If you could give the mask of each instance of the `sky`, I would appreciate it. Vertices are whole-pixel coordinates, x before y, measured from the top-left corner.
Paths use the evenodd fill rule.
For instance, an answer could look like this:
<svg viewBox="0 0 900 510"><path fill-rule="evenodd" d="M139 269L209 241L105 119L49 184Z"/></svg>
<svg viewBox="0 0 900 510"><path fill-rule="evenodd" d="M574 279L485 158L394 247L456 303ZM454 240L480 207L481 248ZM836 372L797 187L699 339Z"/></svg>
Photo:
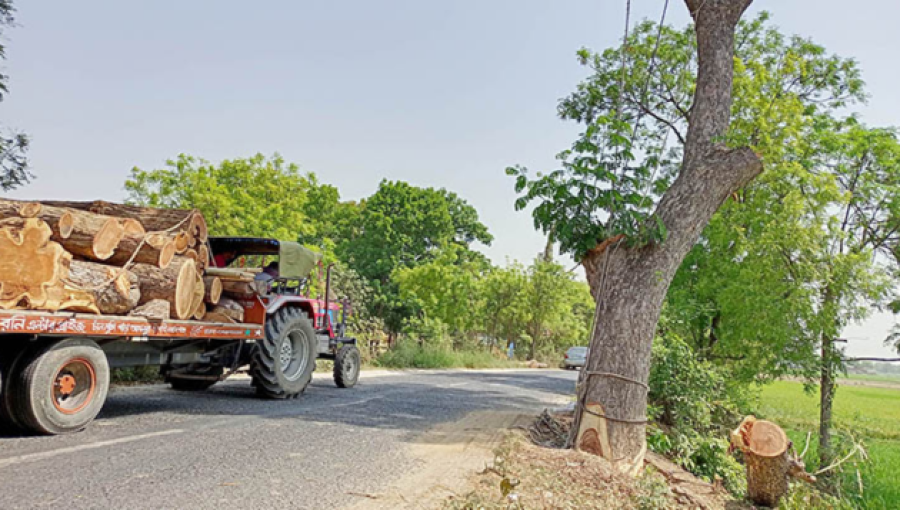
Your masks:
<svg viewBox="0 0 900 510"><path fill-rule="evenodd" d="M473 205L496 238L484 251L497 264L509 259L531 260L545 243L526 212L514 212L512 181L502 170L517 163L535 170L552 168L555 154L569 146L579 128L556 118L556 105L586 74L574 57L579 47L601 49L618 44L624 28L626 0L453 0L347 0L339 2L198 0L106 1L16 0L19 27L7 33L7 62L0 67L10 78L10 94L0 105L1 122L31 135L30 163L38 179L9 195L15 198L123 200L123 184L132 167L157 168L182 152L212 161L274 152L339 188L344 200L370 196L383 178L454 190ZM900 102L893 99L899 74L892 49L900 46L896 21L900 8L893 1L869 0L855 10L836 0L756 0L747 15L766 9L785 32L811 37L832 52L858 59L872 98L858 110L867 124L900 124ZM868 321L845 332L852 356L889 356L881 341L894 319L878 314ZM632 21L659 18L664 0L632 0ZM672 0L666 21L683 26L689 19L684 3Z"/></svg>

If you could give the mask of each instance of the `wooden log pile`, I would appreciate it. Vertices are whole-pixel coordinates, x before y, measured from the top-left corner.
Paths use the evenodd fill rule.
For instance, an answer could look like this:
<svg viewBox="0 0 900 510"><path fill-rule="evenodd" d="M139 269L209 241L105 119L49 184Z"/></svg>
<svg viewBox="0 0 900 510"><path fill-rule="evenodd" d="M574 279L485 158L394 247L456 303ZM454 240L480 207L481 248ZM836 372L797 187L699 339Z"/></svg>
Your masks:
<svg viewBox="0 0 900 510"><path fill-rule="evenodd" d="M21 309L138 316L158 320L170 319L239 322L243 321L243 306L225 296L242 297L246 288L252 288L253 273L223 270L207 271L210 261L207 223L199 211L142 207L105 202L21 201L0 199L0 309ZM215 271L226 274L221 278Z"/></svg>

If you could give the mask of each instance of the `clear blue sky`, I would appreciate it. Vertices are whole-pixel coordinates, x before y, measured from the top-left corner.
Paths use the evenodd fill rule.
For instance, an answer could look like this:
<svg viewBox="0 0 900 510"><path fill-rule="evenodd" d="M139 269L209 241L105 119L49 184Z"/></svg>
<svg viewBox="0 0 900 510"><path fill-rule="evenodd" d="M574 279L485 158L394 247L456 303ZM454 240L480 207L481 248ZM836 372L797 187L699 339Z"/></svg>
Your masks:
<svg viewBox="0 0 900 510"><path fill-rule="evenodd" d="M11 76L9 97L0 106L3 123L24 130L34 138L30 159L38 180L11 195L22 198L123 199L122 185L131 167L154 168L183 151L212 161L274 151L338 187L345 199L369 196L382 178L405 180L418 185L445 187L470 200L497 239L485 252L498 264L508 257L529 261L541 248L543 239L533 230L530 215L513 211L514 192L502 169L517 162L536 170L551 167L555 153L568 146L578 129L555 118L555 105L584 75L573 54L581 46L600 49L616 44L623 31L625 0L353 1L340 2L196 0L108 1L17 0L19 28L9 32L5 72ZM898 76L894 49L900 46L896 3L870 0L853 9L835 0L755 1L751 13L765 8L785 31L812 37L831 51L859 59L872 98L861 113L871 124L900 124L900 103L894 98ZM892 319L883 317L848 333L854 354L886 354L879 342ZM663 0L633 0L633 20L659 17ZM668 20L682 25L689 19L682 0L671 0Z"/></svg>

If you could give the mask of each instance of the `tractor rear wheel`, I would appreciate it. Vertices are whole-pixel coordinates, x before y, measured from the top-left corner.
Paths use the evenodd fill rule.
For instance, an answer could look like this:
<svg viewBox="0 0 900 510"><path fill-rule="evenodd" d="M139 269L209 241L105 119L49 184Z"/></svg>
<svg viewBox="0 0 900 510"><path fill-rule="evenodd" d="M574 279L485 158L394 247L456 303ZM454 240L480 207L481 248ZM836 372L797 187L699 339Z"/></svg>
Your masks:
<svg viewBox="0 0 900 510"><path fill-rule="evenodd" d="M224 368L220 366L208 365L203 366L192 366L185 370L177 370L166 375L166 380L174 390L183 391L203 391L208 389L218 382L220 377L224 374Z"/></svg>
<svg viewBox="0 0 900 510"><path fill-rule="evenodd" d="M354 345L348 344L342 346L335 357L333 374L336 385L341 388L352 388L357 382L359 377L361 361L359 349Z"/></svg>
<svg viewBox="0 0 900 510"><path fill-rule="evenodd" d="M281 399L294 398L302 394L310 382L316 365L317 347L317 338L311 322L305 312L297 308L282 308L267 319L265 329L265 337L257 341L252 354L251 367L251 375L258 394L266 398Z"/></svg>
<svg viewBox="0 0 900 510"><path fill-rule="evenodd" d="M67 338L46 345L39 349L29 351L20 361L20 365L13 372L9 385L12 413L19 425L30 431L42 434L64 434L81 430L97 416L104 404L108 393L110 372L106 356L102 350L94 341L84 338Z"/></svg>

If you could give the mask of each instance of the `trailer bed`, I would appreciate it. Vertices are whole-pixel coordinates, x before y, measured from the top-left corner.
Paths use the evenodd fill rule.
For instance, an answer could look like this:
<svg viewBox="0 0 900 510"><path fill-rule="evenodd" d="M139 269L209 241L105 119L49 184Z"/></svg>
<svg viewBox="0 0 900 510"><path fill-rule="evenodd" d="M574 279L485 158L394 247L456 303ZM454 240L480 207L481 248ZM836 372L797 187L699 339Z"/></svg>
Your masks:
<svg viewBox="0 0 900 510"><path fill-rule="evenodd" d="M30 334L44 336L75 336L121 338L136 341L146 341L152 338L161 339L212 339L229 340L250 339L255 340L263 338L264 334L262 324L240 323L235 324L172 320L157 321L139 317L117 316L109 316L63 312L24 311L18 310L0 310L0 338L5 334Z"/></svg>

